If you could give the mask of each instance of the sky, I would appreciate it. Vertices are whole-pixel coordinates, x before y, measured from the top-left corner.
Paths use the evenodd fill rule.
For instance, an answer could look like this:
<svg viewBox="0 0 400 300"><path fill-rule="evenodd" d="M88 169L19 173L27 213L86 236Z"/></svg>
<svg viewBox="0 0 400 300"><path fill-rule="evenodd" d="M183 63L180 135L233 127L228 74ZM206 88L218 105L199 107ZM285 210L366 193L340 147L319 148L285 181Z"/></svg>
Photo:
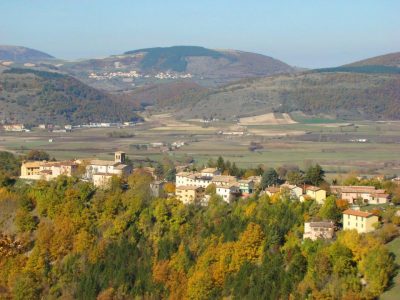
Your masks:
<svg viewBox="0 0 400 300"><path fill-rule="evenodd" d="M400 0L218 0L10 0L0 0L0 45L18 45L40 50L62 59L76 59L102 57L136 49L158 46L193 45L216 49L234 49L259 53L274 57L294 66L313 68L337 66L370 57L400 51Z"/></svg>

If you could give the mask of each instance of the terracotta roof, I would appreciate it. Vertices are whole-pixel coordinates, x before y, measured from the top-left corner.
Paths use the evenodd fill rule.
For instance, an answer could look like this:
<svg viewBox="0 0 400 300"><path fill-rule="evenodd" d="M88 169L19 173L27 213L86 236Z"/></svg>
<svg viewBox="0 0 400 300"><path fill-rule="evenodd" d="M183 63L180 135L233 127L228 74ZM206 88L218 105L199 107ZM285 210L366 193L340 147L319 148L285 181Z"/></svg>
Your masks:
<svg viewBox="0 0 400 300"><path fill-rule="evenodd" d="M119 164L115 166L115 169L121 170L129 166L124 164L123 164Z"/></svg>
<svg viewBox="0 0 400 300"><path fill-rule="evenodd" d="M27 161L29 162L24 162L22 165L25 167L33 168L37 168L43 165L45 163L41 161Z"/></svg>
<svg viewBox="0 0 400 300"><path fill-rule="evenodd" d="M116 164L118 164L118 162L106 160L101 160L95 159L90 161L90 165L94 165L107 166L112 166Z"/></svg>
<svg viewBox="0 0 400 300"><path fill-rule="evenodd" d="M192 186L178 186L177 185L176 190L196 190L202 187Z"/></svg>
<svg viewBox="0 0 400 300"><path fill-rule="evenodd" d="M389 194L383 193L374 193L372 194L374 197L385 198L389 198Z"/></svg>
<svg viewBox="0 0 400 300"><path fill-rule="evenodd" d="M241 183L248 184L252 182L255 182L251 179L242 179L237 182Z"/></svg>
<svg viewBox="0 0 400 300"><path fill-rule="evenodd" d="M200 171L203 173L213 173L217 171L219 171L215 168L206 168Z"/></svg>
<svg viewBox="0 0 400 300"><path fill-rule="evenodd" d="M299 188L303 189L302 188L297 186L298 185L284 184L283 184L282 183L281 188L287 188L291 190L292 189Z"/></svg>
<svg viewBox="0 0 400 300"><path fill-rule="evenodd" d="M310 227L328 228L332 228L334 227L334 223L331 221L311 221L310 223L309 221Z"/></svg>
<svg viewBox="0 0 400 300"><path fill-rule="evenodd" d="M280 192L280 188L278 187L270 186L272 187L268 187L264 190L266 191L270 191L268 192L275 193Z"/></svg>
<svg viewBox="0 0 400 300"><path fill-rule="evenodd" d="M309 185L311 186L306 186L305 190L306 189L307 190L316 191L321 190L321 188L314 186L313 186Z"/></svg>
<svg viewBox="0 0 400 300"><path fill-rule="evenodd" d="M355 216L364 217L367 217L365 218L373 216L375 215L369 212L362 211L358 210L348 209L344 211L343 210L343 214L351 215Z"/></svg>
<svg viewBox="0 0 400 300"><path fill-rule="evenodd" d="M185 171L181 172L180 172L175 175L177 176L186 177L192 174L193 173L187 172L183 172Z"/></svg>
<svg viewBox="0 0 400 300"><path fill-rule="evenodd" d="M218 182L216 181L223 182L232 182L237 180L236 177L227 175L216 175L218 176L214 176L212 180L214 182Z"/></svg>

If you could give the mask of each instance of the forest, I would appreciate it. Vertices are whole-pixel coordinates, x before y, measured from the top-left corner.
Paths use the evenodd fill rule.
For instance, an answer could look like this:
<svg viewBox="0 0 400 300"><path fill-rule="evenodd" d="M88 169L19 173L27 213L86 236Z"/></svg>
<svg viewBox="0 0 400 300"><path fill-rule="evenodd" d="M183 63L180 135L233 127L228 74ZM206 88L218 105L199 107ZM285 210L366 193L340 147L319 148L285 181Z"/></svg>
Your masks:
<svg viewBox="0 0 400 300"><path fill-rule="evenodd" d="M261 299L374 299L390 286L397 270L392 253L387 250L385 243L397 236L400 221L391 210L381 215L384 225L373 233L360 235L355 231L339 231L335 240L302 241L303 223L311 219L333 219L339 224L345 204L330 195L322 206L311 200L303 202L294 201L283 195L270 197L257 193L249 198L227 203L208 188L211 197L207 206L185 205L173 197L157 198L151 196L149 185L153 178L140 167L126 179L114 178L108 189L96 189L90 184L71 177L59 177L51 182L39 181L29 184L14 179L21 159L10 154L1 153L0 210L0 299ZM238 170L219 158L216 162L227 172L232 171L253 174L258 170ZM267 168L263 180L276 178L275 172ZM313 171L323 177L323 170L315 167ZM167 174L172 172L159 168ZM304 176L313 176L309 171ZM33 154L43 156L43 152Z"/></svg>
<svg viewBox="0 0 400 300"><path fill-rule="evenodd" d="M135 108L130 104L122 100L117 96L100 91L86 85L73 77L59 73L26 69L11 68L0 74L0 110L4 119L8 122L14 123L18 122L36 125L44 123L57 124L85 124L91 122L112 122L135 121L140 119L135 112Z"/></svg>

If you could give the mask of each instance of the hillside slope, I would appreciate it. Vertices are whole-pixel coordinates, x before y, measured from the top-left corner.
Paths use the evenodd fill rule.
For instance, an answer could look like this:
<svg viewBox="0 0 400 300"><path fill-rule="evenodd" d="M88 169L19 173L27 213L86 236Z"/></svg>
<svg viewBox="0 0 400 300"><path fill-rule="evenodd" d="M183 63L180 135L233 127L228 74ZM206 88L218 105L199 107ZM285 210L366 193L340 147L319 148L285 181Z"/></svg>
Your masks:
<svg viewBox="0 0 400 300"><path fill-rule="evenodd" d="M171 108L176 110L179 106L185 102L185 99L196 97L207 94L210 90L191 81L177 81L175 82L159 83L138 88L132 91L121 93L117 93L125 102L130 103L138 109L143 109L149 106L155 106L159 109L166 109Z"/></svg>
<svg viewBox="0 0 400 300"><path fill-rule="evenodd" d="M109 90L130 90L144 85L183 80L195 82L203 86L217 86L245 78L267 76L275 74L295 72L294 68L274 58L258 54L234 50L215 50L194 46L176 46L172 47L164 47L141 49L126 52L122 55L111 56L103 59L94 59L67 63L60 68L90 85Z"/></svg>
<svg viewBox="0 0 400 300"><path fill-rule="evenodd" d="M231 119L242 116L256 115L268 112L287 112L300 111L310 115L323 114L342 119L371 119L375 120L388 119L400 119L400 75L392 74L379 74L315 72L307 72L301 74L283 75L247 80L225 86L204 96L184 99L184 109L179 103L179 115L184 118L191 118L212 117Z"/></svg>
<svg viewBox="0 0 400 300"><path fill-rule="evenodd" d="M400 69L400 52L395 52L397 53L392 53L384 55L374 57L359 61L346 65L348 66L366 66L377 65L395 67L399 67Z"/></svg>
<svg viewBox="0 0 400 300"><path fill-rule="evenodd" d="M37 50L19 46L0 45L0 60L6 61L21 62L32 62L46 60L53 59L54 57L46 53Z"/></svg>
<svg viewBox="0 0 400 300"><path fill-rule="evenodd" d="M137 116L134 112L132 105L122 104L119 98L97 90L86 85L74 78L66 75L55 73L25 69L9 69L0 74L0 120L12 122L19 122L35 124L43 123L72 124L79 124L91 122L122 121L136 120Z"/></svg>

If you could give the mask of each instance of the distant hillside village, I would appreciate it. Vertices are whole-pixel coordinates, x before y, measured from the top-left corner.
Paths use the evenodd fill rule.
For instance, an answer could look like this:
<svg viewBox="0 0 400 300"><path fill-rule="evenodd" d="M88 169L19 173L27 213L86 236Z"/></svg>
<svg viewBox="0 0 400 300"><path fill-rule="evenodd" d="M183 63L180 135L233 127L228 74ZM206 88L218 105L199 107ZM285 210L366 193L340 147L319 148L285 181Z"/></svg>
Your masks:
<svg viewBox="0 0 400 300"><path fill-rule="evenodd" d="M50 132L69 132L75 129L86 128L114 128L131 127L136 125L138 123L132 122L96 122L98 123L93 123L77 125L73 125L69 124L65 125L45 124L39 124L36 129L42 130L46 130ZM4 119L0 125L0 130L11 132L31 132L31 126L27 126L26 124L18 123L7 123Z"/></svg>
<svg viewBox="0 0 400 300"><path fill-rule="evenodd" d="M21 166L21 179L30 180L44 180L49 181L61 175L71 177L78 177L85 181L92 182L95 187L103 189L109 188L113 178L126 178L136 171L144 172L150 175L153 179L149 187L150 193L155 197L174 197L188 205L207 205L212 197L218 197L228 203L243 199L255 197L267 197L276 201L280 199L288 199L301 202L312 201L321 206L327 205L327 201L334 201L336 207L340 202L343 230L354 229L361 233L368 233L379 227L379 218L375 213L362 210L366 206L382 209L382 205L391 205L392 195L384 189L377 188L372 185L329 185L324 181L320 186L308 184L292 184L288 181L279 183L276 172L272 169L265 171L263 175L235 176L224 173L216 167L207 167L198 171L191 171L189 166L178 166L164 180L155 167L143 167L135 168L126 162L126 153L119 151L114 153L114 160L82 159L67 161L24 161ZM338 228L335 220L329 219L310 220L304 224L304 237L314 240L320 238L333 239ZM389 181L400 189L400 176ZM318 165L316 174L323 177L323 170ZM384 181L382 175L372 178L376 181ZM400 209L396 213L400 218ZM177 168L180 172L176 173Z"/></svg>

